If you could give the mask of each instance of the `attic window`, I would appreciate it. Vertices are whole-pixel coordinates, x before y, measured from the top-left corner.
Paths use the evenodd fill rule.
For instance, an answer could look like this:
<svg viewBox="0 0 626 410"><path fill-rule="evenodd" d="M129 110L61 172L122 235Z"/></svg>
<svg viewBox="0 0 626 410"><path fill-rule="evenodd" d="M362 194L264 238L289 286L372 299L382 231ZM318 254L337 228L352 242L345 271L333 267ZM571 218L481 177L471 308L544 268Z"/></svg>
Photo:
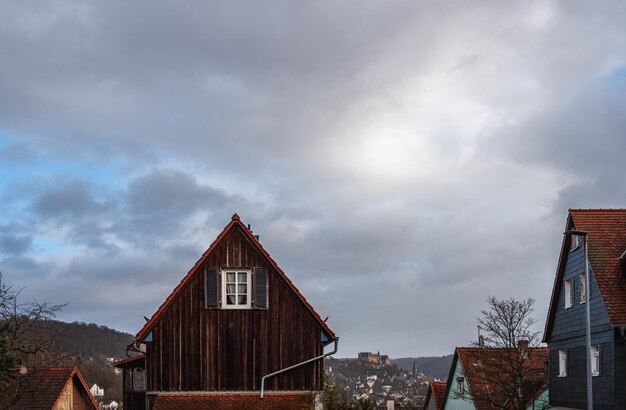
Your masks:
<svg viewBox="0 0 626 410"><path fill-rule="evenodd" d="M457 394L462 395L464 394L464 378L462 377L457 377L456 382L457 380Z"/></svg>
<svg viewBox="0 0 626 410"><path fill-rule="evenodd" d="M577 249L580 245L581 244L580 239L578 235L570 235L570 250L572 250Z"/></svg>
<svg viewBox="0 0 626 410"><path fill-rule="evenodd" d="M250 308L251 306L250 290L251 274L251 270L226 270L222 272L222 308Z"/></svg>
<svg viewBox="0 0 626 410"><path fill-rule="evenodd" d="M240 268L230 268L208 267L205 270L205 309L267 309L268 305L268 269L264 267L256 267L252 269Z"/></svg>

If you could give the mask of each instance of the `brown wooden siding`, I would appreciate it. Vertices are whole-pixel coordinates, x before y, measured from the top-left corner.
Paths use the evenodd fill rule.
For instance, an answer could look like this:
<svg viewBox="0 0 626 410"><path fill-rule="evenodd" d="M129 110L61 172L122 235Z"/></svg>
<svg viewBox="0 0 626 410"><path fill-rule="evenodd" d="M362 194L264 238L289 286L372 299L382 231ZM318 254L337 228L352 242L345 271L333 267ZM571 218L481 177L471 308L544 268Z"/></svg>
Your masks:
<svg viewBox="0 0 626 410"><path fill-rule="evenodd" d="M147 366L149 391L174 391L259 390L262 376L319 355L323 353L323 343L319 340L322 329L293 291L272 268L270 264L241 233L236 225L208 256L204 266L240 268L268 267L269 308L262 310L206 310L204 306L204 269L198 269L191 279L179 293L152 328L153 340L147 344ZM267 388L281 390L321 390L322 362L316 362L270 379Z"/></svg>

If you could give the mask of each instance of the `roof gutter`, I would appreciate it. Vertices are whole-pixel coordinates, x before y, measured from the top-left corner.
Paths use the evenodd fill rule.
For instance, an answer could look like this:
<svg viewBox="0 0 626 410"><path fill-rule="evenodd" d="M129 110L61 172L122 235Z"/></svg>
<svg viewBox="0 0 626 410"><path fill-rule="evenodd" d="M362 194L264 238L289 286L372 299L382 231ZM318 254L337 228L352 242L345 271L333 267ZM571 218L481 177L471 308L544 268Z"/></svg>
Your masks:
<svg viewBox="0 0 626 410"><path fill-rule="evenodd" d="M338 350L338 346L339 338L335 336L334 341L334 346L333 351L318 356L299 363L277 371L266 375L262 377L261 382L261 386L260 399L264 399L265 383L266 379L270 378L283 373L302 366L315 361L319 360L331 355L335 354Z"/></svg>

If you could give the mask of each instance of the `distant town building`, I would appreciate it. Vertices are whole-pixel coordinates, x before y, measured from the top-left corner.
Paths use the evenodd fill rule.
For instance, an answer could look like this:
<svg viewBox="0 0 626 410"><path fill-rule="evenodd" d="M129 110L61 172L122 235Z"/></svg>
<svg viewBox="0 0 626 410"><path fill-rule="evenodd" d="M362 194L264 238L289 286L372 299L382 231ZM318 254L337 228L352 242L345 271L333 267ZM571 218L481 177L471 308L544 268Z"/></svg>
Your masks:
<svg viewBox="0 0 626 410"><path fill-rule="evenodd" d="M117 402L114 400L109 401L111 402L102 402L102 400L99 404L100 406L100 410L117 410L119 406Z"/></svg>
<svg viewBox="0 0 626 410"><path fill-rule="evenodd" d="M91 388L90 389L91 392L94 397L100 397L104 396L104 389L99 387L97 384L93 384Z"/></svg>
<svg viewBox="0 0 626 410"><path fill-rule="evenodd" d="M361 352L357 355L360 362L379 365L391 365L391 361L389 355L380 355L380 353Z"/></svg>

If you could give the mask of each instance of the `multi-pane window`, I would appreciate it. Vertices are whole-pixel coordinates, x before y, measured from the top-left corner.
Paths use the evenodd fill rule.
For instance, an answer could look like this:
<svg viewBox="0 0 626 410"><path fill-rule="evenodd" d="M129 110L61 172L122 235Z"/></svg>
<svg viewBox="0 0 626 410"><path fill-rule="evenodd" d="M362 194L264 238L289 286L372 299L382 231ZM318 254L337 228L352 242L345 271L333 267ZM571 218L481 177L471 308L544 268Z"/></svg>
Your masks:
<svg viewBox="0 0 626 410"><path fill-rule="evenodd" d="M567 376L567 351L566 349L562 349L558 351L559 355L559 372L558 377L563 377Z"/></svg>
<svg viewBox="0 0 626 410"><path fill-rule="evenodd" d="M597 377L600 373L600 346L598 345L594 345L591 350L592 362L592 375Z"/></svg>
<svg viewBox="0 0 626 410"><path fill-rule="evenodd" d="M585 275L586 274L582 273L579 276L579 296L580 304L582 304L586 302L586 284Z"/></svg>
<svg viewBox="0 0 626 410"><path fill-rule="evenodd" d="M222 307L225 308L246 308L251 306L250 299L250 282L251 272L243 270L232 271L224 271L222 277L223 286Z"/></svg>
<svg viewBox="0 0 626 410"><path fill-rule="evenodd" d="M564 282L565 298L565 307L566 309L572 307L573 303L573 280L567 280Z"/></svg>

